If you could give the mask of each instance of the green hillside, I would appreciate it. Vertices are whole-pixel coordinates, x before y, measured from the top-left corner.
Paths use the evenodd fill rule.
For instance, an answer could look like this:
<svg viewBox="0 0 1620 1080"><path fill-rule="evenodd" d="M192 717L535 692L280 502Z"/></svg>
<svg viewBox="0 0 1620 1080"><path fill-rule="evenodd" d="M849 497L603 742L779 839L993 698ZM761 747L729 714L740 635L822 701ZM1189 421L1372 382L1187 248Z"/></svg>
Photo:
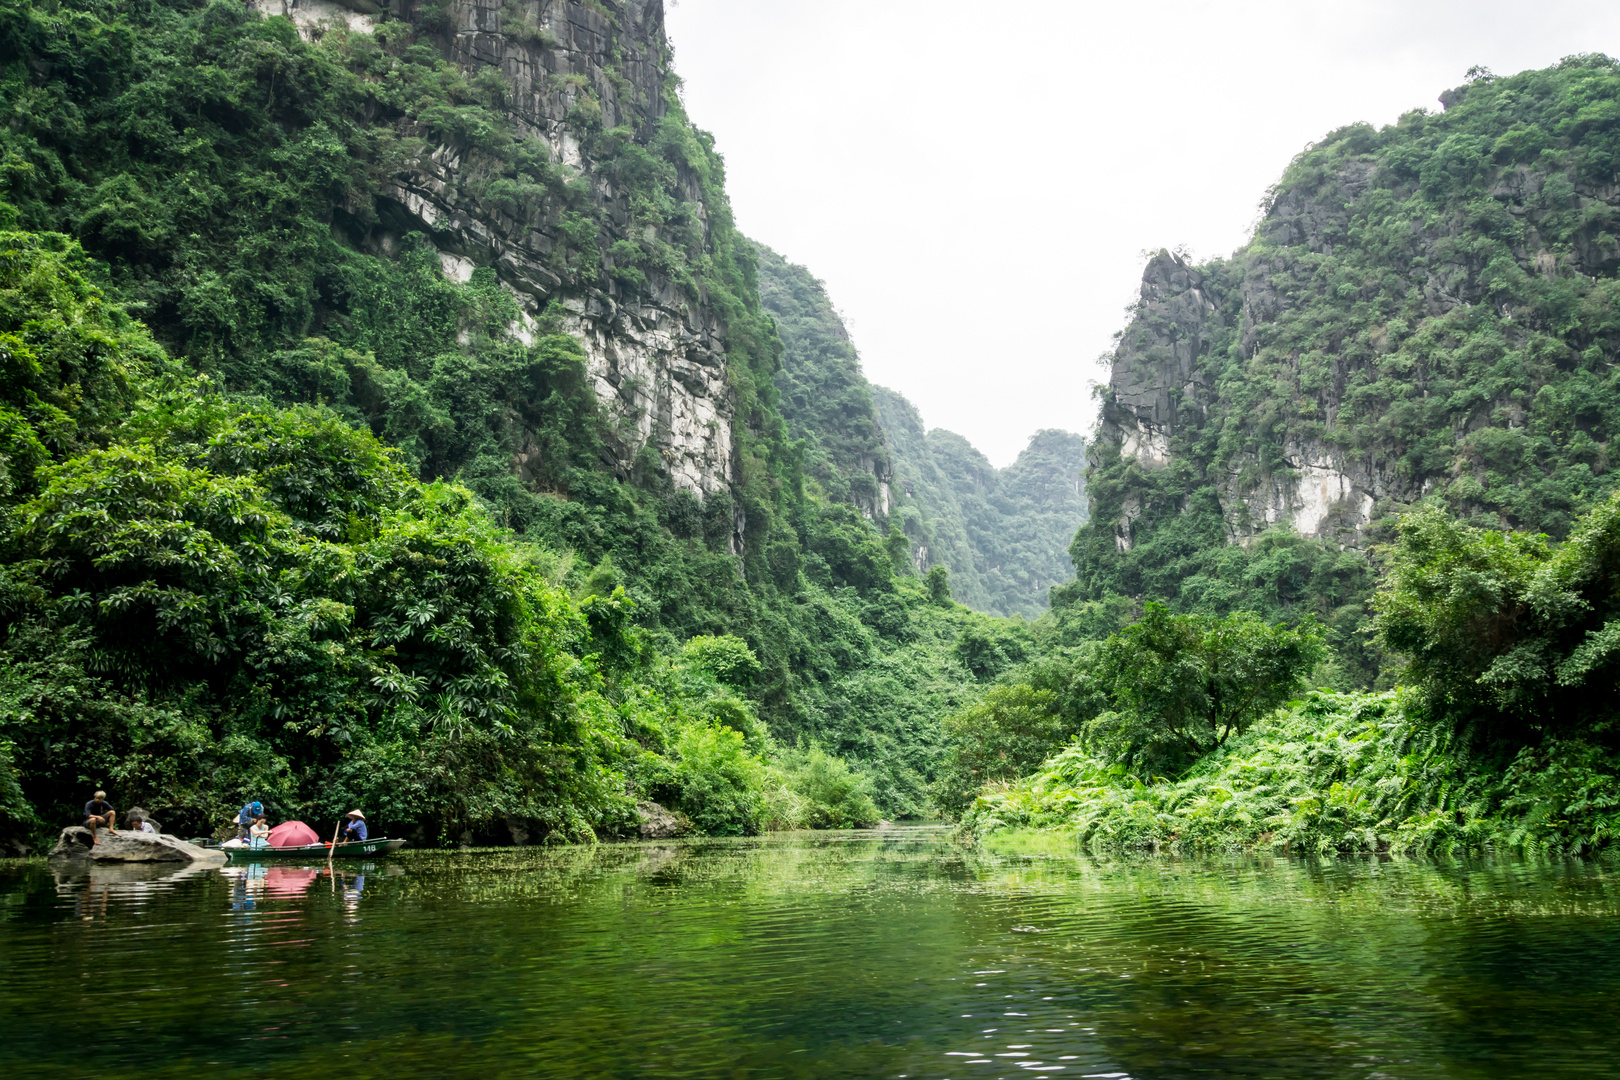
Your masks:
<svg viewBox="0 0 1620 1080"><path fill-rule="evenodd" d="M1591 852L1614 842L1620 763L1614 725L1616 496L1608 450L1620 421L1620 239L1620 64L1604 56L1577 56L1549 69L1500 78L1481 72L1442 96L1443 111L1416 110L1382 130L1359 124L1336 131L1299 155L1270 194L1253 239L1230 257L1196 265L1165 251L1148 262L1137 307L1117 346L1087 480L1093 511L1071 546L1077 578L1056 590L1043 655L973 707L949 718L941 788L975 831L1020 826L1067 829L1088 845L1334 851L1536 849Z"/></svg>
<svg viewBox="0 0 1620 1080"><path fill-rule="evenodd" d="M1620 68L1605 56L1468 84L1390 127L1338 130L1288 166L1249 245L1201 266L1161 252L1116 351L1096 440L1045 430L1004 470L890 391L872 386L821 282L735 230L713 141L686 119L656 3L577 0L507 11L499 29L462 1L366 14L364 27L266 17L234 1L0 3L0 698L0 843L38 843L102 785L182 831L211 831L230 807L259 796L285 816L326 817L358 802L421 843L564 841L633 834L650 799L711 835L945 813L980 831L1020 824L1069 829L1102 845L1600 849L1612 840L1620 772L1612 692L1620 673L1620 523L1607 449L1620 418Z"/></svg>
<svg viewBox="0 0 1620 1080"><path fill-rule="evenodd" d="M926 429L916 409L902 395L882 387L873 390L894 460L895 485L902 496L901 513L914 506L905 526L928 551L928 560L951 568L954 593L966 604L995 614L1035 618L1047 609L1049 591L1073 576L1065 548L1088 511L1083 479L1087 446L1080 436L1054 429L1037 432L1013 464L999 471L964 438L941 428Z"/></svg>
<svg viewBox="0 0 1620 1080"><path fill-rule="evenodd" d="M1096 603L1112 595L1157 598L1188 611L1312 612L1335 625L1340 646L1352 653L1372 575L1360 554L1389 535L1387 523L1418 501L1437 501L1467 521L1563 537L1576 516L1614 487L1607 449L1620 422L1620 388L1612 365L1620 345L1616 169L1620 162L1620 72L1606 56L1574 57L1554 68L1499 78L1483 73L1443 96L1444 110L1415 110L1382 130L1357 124L1333 132L1295 159L1272 191L1253 240L1230 257L1194 266L1163 252L1149 265L1136 315L1120 340L1090 475L1093 517L1071 548L1079 576L1069 598ZM1364 655L1354 662L1358 680L1373 677ZM1301 544L1282 528L1290 522L1314 542Z"/></svg>
<svg viewBox="0 0 1620 1080"><path fill-rule="evenodd" d="M307 649L383 649L366 663L401 666L408 678L357 672L353 683L304 673L314 692L348 696L342 724L321 705L271 707L243 666L280 637L236 637L224 580L191 582L202 652L170 677L141 659L48 661L71 608L8 608L3 638L13 670L31 673L0 719L25 800L47 825L62 820L85 783L120 784L121 799L164 811L176 828L203 829L243 793L268 793L288 812L324 813L373 790L353 780L383 757L429 754L436 738L534 739L509 718L565 725L533 746L574 759L585 789L531 757L488 757L499 793L437 787L409 772L376 771L401 786L383 820L441 836L624 828L630 799L661 793L711 832L756 829L767 820L768 766L826 777L822 749L858 762L860 782L887 815L923 813L941 714L974 694L993 668L958 660L957 640L981 618L951 604L944 582L927 583L838 490L826 491L786 430L772 381L783 346L759 299L754 250L733 231L713 143L687 123L670 78L653 126L607 128L603 106L562 83L586 159L615 186L602 201L509 118L500 84L446 61L443 28L429 19L382 19L370 35L333 29L312 38L230 2L84 3L0 3L2 214L22 251L69 251L81 292L98 282L107 312L132 312L152 333L138 348L161 370L206 375L214 413L253 420L186 420L152 452L181 470L207 454L211 472L176 484L225 484L251 506L301 484L302 465L220 464L215 424L309 427L349 448L319 452L374 457L388 479L343 479L320 515L284 506L287 573L299 576L304 546L375 543L374 512L349 483L401 513L445 481L457 529L479 532L487 560L524 569L552 677L564 670L589 700L556 714L498 702L518 689L507 657L486 673L405 669L378 620L429 635L491 634L486 651L517 647L490 607L427 601L370 613L345 595L289 593L288 604L339 604L357 643L306 624ZM627 469L615 457L623 435L598 403L579 342L559 329L557 310L526 329L510 288L488 267L456 280L427 235L409 232L385 243L399 210L388 185L437 147L453 147L466 207L557 237L545 269L569 289L631 304L697 285L723 321L727 387L736 411L734 482L702 498L678 487L651 446ZM108 421L91 448L44 437L52 459L78 470L80 453L141 445L149 411L171 409L158 385L130 375L140 414L123 426ZM689 643L718 639L746 645L758 670L727 690ZM123 633L165 624L166 585L133 571ZM631 39L635 11L600 5L574 14L626 48L662 47ZM32 449L8 467L18 511L46 481ZM656 224L659 241L626 241L625 208ZM437 703L402 714L366 681ZM179 743L153 742L142 715L174 717ZM72 402L81 391L47 372L37 394ZM29 282L64 273L16 256ZM13 312L8 333L59 317ZM837 451L844 434L827 420L821 442ZM95 595L72 569L66 595ZM7 566L44 556L14 545ZM306 731L318 750L287 750ZM666 716L646 727L642 705ZM272 603L250 589L240 604Z"/></svg>
<svg viewBox="0 0 1620 1080"><path fill-rule="evenodd" d="M935 564L949 569L954 597L977 611L1034 618L1046 609L1049 589L1072 576L1066 549L1085 512L1082 473L1085 466L1085 442L1078 436L1055 430L1038 432L1013 465L999 472L966 439L942 429L927 430L914 406L897 392L867 384L856 350L822 283L805 268L788 262L771 250L757 244L761 298L781 337L784 351L775 381L790 438L804 441L805 474L829 500L854 504L874 521L899 527L910 542L913 563L922 571Z"/></svg>

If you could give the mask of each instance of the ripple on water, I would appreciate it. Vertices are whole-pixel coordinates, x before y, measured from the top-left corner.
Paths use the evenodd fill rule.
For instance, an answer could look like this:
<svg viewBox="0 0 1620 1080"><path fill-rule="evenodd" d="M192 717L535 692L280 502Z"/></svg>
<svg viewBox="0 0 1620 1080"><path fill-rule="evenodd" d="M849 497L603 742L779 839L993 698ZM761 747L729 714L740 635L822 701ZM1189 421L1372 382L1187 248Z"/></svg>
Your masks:
<svg viewBox="0 0 1620 1080"><path fill-rule="evenodd" d="M476 853L412 853L391 863L344 869L281 867L56 877L36 866L0 872L0 1014L7 1018L0 1063L4 1075L287 1075L349 1062L386 1076L983 1077L1036 1073L1109 1079L1180 1076L1600 1076L1620 1052L1620 900L1606 864L1512 861L1458 864L1081 858L1072 850L1007 853L954 846L940 831L897 829L742 840ZM94 1040L62 1040L62 1001L97 1017Z"/></svg>

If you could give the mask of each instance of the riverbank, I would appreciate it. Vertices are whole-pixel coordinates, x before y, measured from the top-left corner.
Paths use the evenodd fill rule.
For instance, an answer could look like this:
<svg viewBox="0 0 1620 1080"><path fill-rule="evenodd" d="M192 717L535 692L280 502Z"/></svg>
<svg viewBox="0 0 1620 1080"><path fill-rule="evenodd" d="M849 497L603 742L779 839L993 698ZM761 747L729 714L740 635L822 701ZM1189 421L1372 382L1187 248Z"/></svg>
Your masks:
<svg viewBox="0 0 1620 1080"><path fill-rule="evenodd" d="M1021 827L1070 834L1086 849L1270 850L1312 853L1403 851L1440 853L1505 850L1585 854L1606 848L1620 828L1620 768L1612 751L1581 739L1551 737L1499 760L1484 759L1446 731L1417 718L1418 701L1400 692L1339 694L1319 691L1262 722L1206 758L1179 780L1134 775L1121 766L1107 764L1079 746L1069 746L1024 780L988 787L964 817L963 830L982 837Z"/></svg>

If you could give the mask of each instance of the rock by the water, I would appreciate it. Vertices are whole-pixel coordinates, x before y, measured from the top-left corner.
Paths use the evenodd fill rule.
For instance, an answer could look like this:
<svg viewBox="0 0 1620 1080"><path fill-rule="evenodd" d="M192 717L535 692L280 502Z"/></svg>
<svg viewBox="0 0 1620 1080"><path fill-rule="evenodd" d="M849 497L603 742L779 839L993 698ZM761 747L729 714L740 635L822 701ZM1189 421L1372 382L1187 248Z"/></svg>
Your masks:
<svg viewBox="0 0 1620 1080"><path fill-rule="evenodd" d="M121 816L120 820L129 822L132 826L138 820L143 820L152 824L154 828L160 835L163 831L162 825L151 817L148 811L143 808L137 806L130 809L127 816Z"/></svg>
<svg viewBox="0 0 1620 1080"><path fill-rule="evenodd" d="M56 845L47 857L54 860L83 860L99 863L167 863L218 862L227 859L223 852L201 847L169 835L157 835L125 830L116 832L104 829L99 831L99 843L91 844L94 838L88 828L73 826L63 830Z"/></svg>
<svg viewBox="0 0 1620 1080"><path fill-rule="evenodd" d="M680 836L690 830L690 821L682 814L671 811L654 802L642 801L635 804L641 820L639 830L642 839L666 839Z"/></svg>

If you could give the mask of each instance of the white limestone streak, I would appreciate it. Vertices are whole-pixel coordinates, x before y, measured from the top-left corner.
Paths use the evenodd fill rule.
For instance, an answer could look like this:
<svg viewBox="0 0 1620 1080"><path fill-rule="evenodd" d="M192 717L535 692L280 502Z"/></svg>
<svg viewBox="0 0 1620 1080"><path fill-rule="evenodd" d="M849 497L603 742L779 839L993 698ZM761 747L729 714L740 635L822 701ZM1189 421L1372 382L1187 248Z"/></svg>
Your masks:
<svg viewBox="0 0 1620 1080"><path fill-rule="evenodd" d="M1134 425L1122 426L1121 456L1133 458L1145 466L1152 468L1162 467L1170 463L1171 457L1168 435L1149 424L1139 422Z"/></svg>
<svg viewBox="0 0 1620 1080"><path fill-rule="evenodd" d="M350 31L369 34L373 32L377 21L375 17L350 10L331 0L249 0L249 6L267 17L282 16L291 19L303 39L312 39L323 25L335 22L345 25Z"/></svg>

